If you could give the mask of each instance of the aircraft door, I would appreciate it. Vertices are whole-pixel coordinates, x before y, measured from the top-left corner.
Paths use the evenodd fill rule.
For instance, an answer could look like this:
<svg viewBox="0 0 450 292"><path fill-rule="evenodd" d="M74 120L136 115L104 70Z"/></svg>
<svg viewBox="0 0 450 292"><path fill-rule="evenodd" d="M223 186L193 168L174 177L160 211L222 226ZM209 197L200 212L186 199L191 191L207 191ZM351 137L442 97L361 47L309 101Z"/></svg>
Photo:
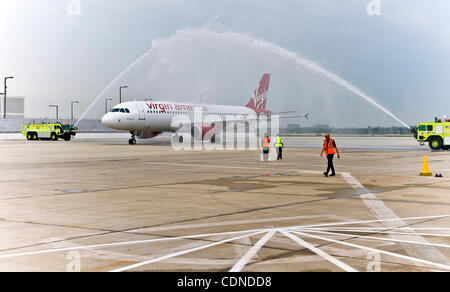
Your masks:
<svg viewBox="0 0 450 292"><path fill-rule="evenodd" d="M139 120L146 120L145 109L145 107L143 105L139 104L137 105L139 116Z"/></svg>

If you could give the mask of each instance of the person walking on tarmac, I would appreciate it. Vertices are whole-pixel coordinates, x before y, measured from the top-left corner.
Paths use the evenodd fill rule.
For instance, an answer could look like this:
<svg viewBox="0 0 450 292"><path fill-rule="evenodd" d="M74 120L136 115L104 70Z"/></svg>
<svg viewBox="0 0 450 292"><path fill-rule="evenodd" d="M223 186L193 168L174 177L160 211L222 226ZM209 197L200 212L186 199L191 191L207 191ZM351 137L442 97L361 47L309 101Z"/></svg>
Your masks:
<svg viewBox="0 0 450 292"><path fill-rule="evenodd" d="M262 139L263 157L264 162L268 162L268 159L270 147L270 139L268 135Z"/></svg>
<svg viewBox="0 0 450 292"><path fill-rule="evenodd" d="M283 140L279 135L276 139L276 145L275 145L277 152L277 160L281 160L283 159L282 157L282 153L284 146Z"/></svg>
<svg viewBox="0 0 450 292"><path fill-rule="evenodd" d="M328 161L328 165L327 170L328 171L324 172L325 177L329 177L328 176L330 169L332 172L330 176L334 176L336 175L334 167L333 160L335 153L337 153L337 156L340 160L340 155L334 139L330 138L330 134L326 133L328 134L325 134L325 138L323 148L321 153L321 157L322 157L324 152L326 153Z"/></svg>

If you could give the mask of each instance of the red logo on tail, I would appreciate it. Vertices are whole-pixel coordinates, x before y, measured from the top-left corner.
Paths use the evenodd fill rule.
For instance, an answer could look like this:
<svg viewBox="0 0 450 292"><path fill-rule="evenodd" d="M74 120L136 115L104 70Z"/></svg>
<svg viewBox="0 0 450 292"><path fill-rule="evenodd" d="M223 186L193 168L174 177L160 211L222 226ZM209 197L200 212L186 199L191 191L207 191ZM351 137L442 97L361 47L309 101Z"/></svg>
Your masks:
<svg viewBox="0 0 450 292"><path fill-rule="evenodd" d="M269 88L270 80L270 74L265 73L259 83L258 87L255 90L249 102L246 106L246 107L250 108L255 111L258 115L262 113L270 114L271 112L266 110L267 97Z"/></svg>

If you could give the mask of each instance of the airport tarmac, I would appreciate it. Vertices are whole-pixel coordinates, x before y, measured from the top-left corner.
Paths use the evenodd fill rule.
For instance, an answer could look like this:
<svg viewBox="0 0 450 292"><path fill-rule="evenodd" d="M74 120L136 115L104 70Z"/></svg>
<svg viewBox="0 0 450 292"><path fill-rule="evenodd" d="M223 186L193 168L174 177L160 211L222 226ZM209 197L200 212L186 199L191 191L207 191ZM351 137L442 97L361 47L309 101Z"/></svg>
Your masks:
<svg viewBox="0 0 450 292"><path fill-rule="evenodd" d="M309 271L450 271L450 151L432 152L426 147L418 147L414 139L394 138L337 138L338 145L342 145L342 159L335 161L338 176L325 178L322 173L327 162L320 155L321 137L288 138L283 161L260 162L260 152L250 151L174 151L163 137L129 147L127 140L108 137L101 139L77 139L71 142L29 142L22 140L0 140L0 235L0 271ZM431 171L443 174L443 178L419 177L424 155L428 155Z"/></svg>

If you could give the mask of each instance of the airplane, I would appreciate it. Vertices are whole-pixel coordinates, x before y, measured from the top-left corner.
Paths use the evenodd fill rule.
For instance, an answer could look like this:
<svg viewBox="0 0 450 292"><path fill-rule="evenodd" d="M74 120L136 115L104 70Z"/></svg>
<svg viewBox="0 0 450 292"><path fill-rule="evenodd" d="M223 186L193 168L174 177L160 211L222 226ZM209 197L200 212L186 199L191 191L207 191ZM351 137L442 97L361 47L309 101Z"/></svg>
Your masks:
<svg viewBox="0 0 450 292"><path fill-rule="evenodd" d="M163 101L152 101L148 102L138 101L125 102L117 105L112 108L109 113L105 114L101 121L103 125L109 128L117 130L129 131L131 135L129 142L130 145L136 145L136 138L141 139L149 139L155 137L164 132L170 132L175 133L180 127L174 127L172 121L177 116L184 115L192 119L194 115L195 110L201 109L202 113L219 117L223 120L232 121L246 121L264 115L269 116L276 115L296 113L293 111L274 113L266 109L267 99L271 75L266 72L262 77L249 102L244 106L217 105L213 105L186 103ZM201 132L203 138L206 132L208 132L215 126L193 125L191 132L194 137L194 132ZM309 119L309 114L301 116L288 116L283 118L297 118L301 117ZM214 134L211 138L211 143L215 142ZM182 136L179 141L182 142Z"/></svg>

